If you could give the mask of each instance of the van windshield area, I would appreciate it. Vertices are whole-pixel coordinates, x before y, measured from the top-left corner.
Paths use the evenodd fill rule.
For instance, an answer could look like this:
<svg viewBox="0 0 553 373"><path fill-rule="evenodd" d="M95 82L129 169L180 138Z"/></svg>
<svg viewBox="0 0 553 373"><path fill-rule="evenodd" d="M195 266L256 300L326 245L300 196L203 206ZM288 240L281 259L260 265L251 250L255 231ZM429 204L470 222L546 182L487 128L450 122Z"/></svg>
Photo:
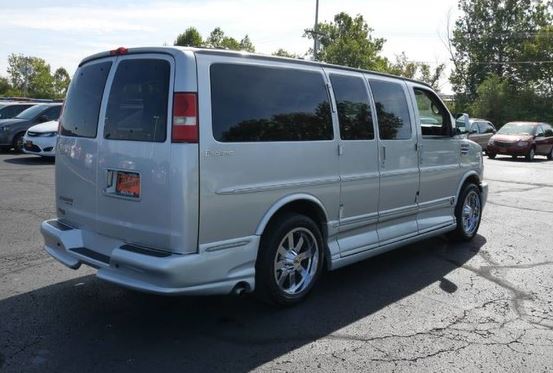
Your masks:
<svg viewBox="0 0 553 373"><path fill-rule="evenodd" d="M166 138L167 118L170 72L170 65L168 61L159 59L131 59L120 62L116 71L109 96L104 129L104 138L112 140L126 140L156 142L164 142Z"/></svg>
<svg viewBox="0 0 553 373"><path fill-rule="evenodd" d="M498 134L511 135L534 135L535 133L536 126L531 124L519 123L507 123L497 132Z"/></svg>

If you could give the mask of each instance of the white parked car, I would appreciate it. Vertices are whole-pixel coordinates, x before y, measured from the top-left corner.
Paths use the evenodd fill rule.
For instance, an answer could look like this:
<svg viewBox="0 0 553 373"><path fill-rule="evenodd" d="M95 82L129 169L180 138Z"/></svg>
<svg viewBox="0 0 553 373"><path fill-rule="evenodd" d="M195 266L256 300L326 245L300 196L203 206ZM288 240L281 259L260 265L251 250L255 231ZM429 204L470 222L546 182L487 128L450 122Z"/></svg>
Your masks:
<svg viewBox="0 0 553 373"><path fill-rule="evenodd" d="M218 50L167 47L123 49L97 54L82 61L69 88L60 127L56 159L56 218L41 223L47 252L71 269L85 264L98 269L97 277L126 287L159 294L217 294L255 291L260 297L283 306L299 302L310 292L324 269L333 270L416 241L446 233L456 240L471 240L477 234L487 194L480 146L460 135L452 115L431 87L421 82L373 72L307 61Z"/></svg>
<svg viewBox="0 0 553 373"><path fill-rule="evenodd" d="M25 153L38 155L46 157L54 157L58 132L58 121L50 121L30 127L26 132L23 139L23 150Z"/></svg>

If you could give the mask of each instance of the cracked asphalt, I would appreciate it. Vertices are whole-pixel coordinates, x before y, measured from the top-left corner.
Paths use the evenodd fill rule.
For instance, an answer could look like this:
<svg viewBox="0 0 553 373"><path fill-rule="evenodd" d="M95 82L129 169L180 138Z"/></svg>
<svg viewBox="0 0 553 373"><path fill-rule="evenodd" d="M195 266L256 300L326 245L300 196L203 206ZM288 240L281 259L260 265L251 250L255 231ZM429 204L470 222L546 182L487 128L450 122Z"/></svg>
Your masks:
<svg viewBox="0 0 553 373"><path fill-rule="evenodd" d="M43 250L39 227L41 221L54 215L53 163L31 156L0 154L0 372L213 371L324 371L545 372L553 369L553 162L541 160L531 164L506 158L485 161L485 176L490 185L490 194L478 236L468 244L452 244L442 237L424 241L325 275L310 298L295 308L280 310L270 308L249 297L197 297L167 298L143 294L119 288L96 279L91 269L70 270L50 258Z"/></svg>

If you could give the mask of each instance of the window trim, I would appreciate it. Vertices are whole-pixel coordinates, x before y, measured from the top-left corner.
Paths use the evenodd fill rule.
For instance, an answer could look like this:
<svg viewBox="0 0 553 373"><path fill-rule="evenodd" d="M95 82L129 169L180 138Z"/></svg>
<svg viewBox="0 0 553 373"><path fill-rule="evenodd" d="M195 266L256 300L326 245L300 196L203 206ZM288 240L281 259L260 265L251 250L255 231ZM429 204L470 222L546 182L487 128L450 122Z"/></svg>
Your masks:
<svg viewBox="0 0 553 373"><path fill-rule="evenodd" d="M375 130L378 131L378 141L403 141L407 142L412 141L417 141L418 134L417 133L417 127L413 128L416 117L414 114L412 106L411 97L405 82L399 78L396 79L392 78L368 75L366 78L370 93L370 97L373 105L375 122L376 123ZM376 99L375 99L371 84L373 81L396 84L400 86L404 94L410 125L409 124L410 132L410 137L403 139L382 139L381 136L380 125L378 121L378 113L376 107Z"/></svg>
<svg viewBox="0 0 553 373"><path fill-rule="evenodd" d="M351 73L345 72L338 70L331 70L327 72L330 89L332 92L332 96L333 104L336 109L335 112L336 116L338 136L337 139L341 141L356 142L372 142L376 141L379 137L377 130L378 125L375 111L374 102L372 97L372 93L368 84L368 81L364 74L358 73ZM371 111L370 114L372 122L373 135L373 139L346 139L342 138L342 134L339 115L337 104L336 94L333 87L331 77L333 75L350 78L359 79L363 82L367 96L368 104Z"/></svg>
<svg viewBox="0 0 553 373"><path fill-rule="evenodd" d="M172 118L173 98L175 90L174 86L175 82L175 60L171 55L155 52L157 53L132 54L119 57L105 59L108 61L112 61L112 66L106 82L106 86L103 93L100 111L100 116L101 120L98 124L99 128L101 124L101 131L97 131L96 135L101 137L102 140L124 141L139 142L155 144L164 144L171 141L170 133L172 124ZM136 59L157 60L162 60L168 62L170 68L169 73L166 128L165 137L164 141L149 141L134 139L123 139L105 138L105 119L107 112L109 100L116 72L119 65L122 61L133 60L138 60Z"/></svg>
<svg viewBox="0 0 553 373"><path fill-rule="evenodd" d="M437 99L437 103L441 109L445 111L444 120L447 122L442 124L447 126L447 134L433 135L424 135L422 132L422 126L420 122L420 114L415 101L416 119L416 124L420 131L421 137L425 139L436 139L451 138L453 133L453 126L450 113L446 106L438 95L432 90L426 87L422 87L419 85L413 85L412 89L415 100L416 100L416 95L415 90L419 90L428 93L436 99ZM475 124L478 130L477 134L481 134L479 126L480 121L476 121L471 124L470 130Z"/></svg>
<svg viewBox="0 0 553 373"><path fill-rule="evenodd" d="M98 137L100 122L103 124L105 113L105 104L104 100L106 97L107 88L112 79L111 79L113 72L113 68L115 65L115 59L109 57L91 61L84 64L80 65L73 76L72 81L75 79L75 76L79 70L85 67L94 65L96 64L109 63L109 70L107 73L105 82L101 94L100 102L99 104L95 130L93 136L72 135L68 134L63 134L63 115L65 111L65 107L58 120L58 121L62 121L59 137L65 137L79 139L97 139ZM63 105L65 106L67 102L67 97L66 97Z"/></svg>
<svg viewBox="0 0 553 373"><path fill-rule="evenodd" d="M336 132L340 130L335 127L334 115L337 114L333 93L330 92L331 88L329 80L323 68L319 67L305 66L300 66L278 63L256 63L252 61L230 60L218 60L210 62L207 66L207 74L208 78L207 82L208 92L206 92L210 105L209 111L210 123L208 127L211 139L214 143L223 145L228 144L242 145L243 144L257 145L262 144L290 144L313 143L322 143L335 142L337 139ZM213 129L213 114L212 91L211 87L212 79L211 70L214 65L231 65L255 67L284 70L295 70L305 72L313 72L319 74L325 87L324 91L329 104L330 115L331 133L332 137L330 139L316 140L304 140L292 141L288 140L280 141L227 141L219 141L215 136Z"/></svg>

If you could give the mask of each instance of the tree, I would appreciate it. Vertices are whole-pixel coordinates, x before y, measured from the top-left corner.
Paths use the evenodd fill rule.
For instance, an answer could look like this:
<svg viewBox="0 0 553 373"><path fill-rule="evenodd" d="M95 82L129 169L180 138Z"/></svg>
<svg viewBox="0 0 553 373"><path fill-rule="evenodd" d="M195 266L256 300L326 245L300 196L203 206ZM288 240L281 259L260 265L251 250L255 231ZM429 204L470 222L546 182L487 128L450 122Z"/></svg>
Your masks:
<svg viewBox="0 0 553 373"><path fill-rule="evenodd" d="M521 65L520 68L525 70L524 73L527 77L529 81L533 82L533 85L537 92L547 96L553 96L553 63L550 61L553 61L553 26L546 26L539 30L534 37L527 41L524 45L524 61L529 62Z"/></svg>
<svg viewBox="0 0 553 373"><path fill-rule="evenodd" d="M11 54L8 58L8 76L11 87L9 91L11 95L16 95L37 98L63 98L70 81L69 73L63 68L58 68L52 76L50 66L44 59L36 57Z"/></svg>
<svg viewBox="0 0 553 373"><path fill-rule="evenodd" d="M0 95L4 95L3 96L7 95L7 94L11 87L9 82L7 78L3 77L0 77Z"/></svg>
<svg viewBox="0 0 553 373"><path fill-rule="evenodd" d="M255 48L248 35L246 34L242 40L240 41L239 46L240 50L246 51L252 53L253 53L255 52Z"/></svg>
<svg viewBox="0 0 553 373"><path fill-rule="evenodd" d="M509 120L513 119L513 94L508 80L497 75L492 74L479 85L477 89L477 97L469 108L471 116L485 118L491 121L497 126L500 126Z"/></svg>
<svg viewBox="0 0 553 373"><path fill-rule="evenodd" d="M282 48L279 48L278 50L272 53L273 56L277 56L291 58L300 58L300 56L296 54L289 52L286 50Z"/></svg>
<svg viewBox="0 0 553 373"><path fill-rule="evenodd" d="M319 60L330 63L358 68L378 70L386 70L387 66L387 60L380 56L385 40L381 38L373 38L372 34L373 30L365 21L362 15L358 15L354 18L344 12L335 15L333 22L324 22L318 24L318 37L321 47L317 54ZM315 36L313 31L306 30L304 35L311 39ZM312 55L313 51L311 48L310 52Z"/></svg>
<svg viewBox="0 0 553 373"><path fill-rule="evenodd" d="M36 57L30 57L13 54L8 57L8 73L12 87L24 95L37 98L51 98L53 95L53 78L50 72L50 66L44 59Z"/></svg>
<svg viewBox="0 0 553 373"><path fill-rule="evenodd" d="M522 83L528 81L529 77L527 69L521 67L520 61L524 61L525 49L525 42L530 37L535 34L551 20L547 10L551 5L550 1L520 0L459 0L459 9L465 14L455 22L450 44L452 56L455 67L450 79L454 89L459 94L465 94L470 101L476 97L478 86L492 74L514 83Z"/></svg>
<svg viewBox="0 0 553 373"><path fill-rule="evenodd" d="M237 50L241 50L241 43L235 39L231 37L226 36L221 28L217 27L210 34L206 41L206 46L212 48L224 49Z"/></svg>
<svg viewBox="0 0 553 373"><path fill-rule="evenodd" d="M416 79L425 82L437 90L439 90L439 84L445 68L445 64L439 64L432 68L429 64L422 62L410 61L404 52L399 55L397 54L395 63L389 65L386 72L412 79Z"/></svg>
<svg viewBox="0 0 553 373"><path fill-rule="evenodd" d="M55 98L64 98L65 96L71 80L69 75L65 68L61 67L54 72L53 78L53 89Z"/></svg>
<svg viewBox="0 0 553 373"><path fill-rule="evenodd" d="M175 46L201 47L205 45L202 37L198 30L193 27L188 27L184 33L178 35L176 40L174 43Z"/></svg>

